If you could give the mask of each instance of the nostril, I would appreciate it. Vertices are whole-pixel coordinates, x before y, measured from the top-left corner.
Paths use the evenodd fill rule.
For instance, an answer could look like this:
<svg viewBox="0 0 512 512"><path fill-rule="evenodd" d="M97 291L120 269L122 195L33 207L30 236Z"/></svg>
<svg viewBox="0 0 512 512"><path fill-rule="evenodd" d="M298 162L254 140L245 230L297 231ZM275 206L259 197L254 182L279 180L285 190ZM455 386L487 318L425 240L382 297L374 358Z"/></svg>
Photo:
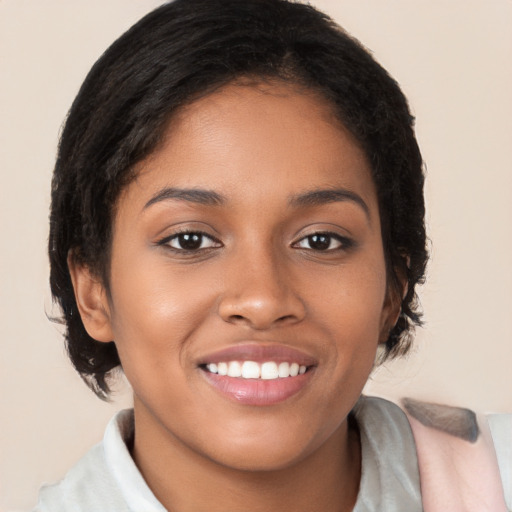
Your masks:
<svg viewBox="0 0 512 512"><path fill-rule="evenodd" d="M220 301L218 307L218 313L223 320L228 323L250 326L256 330L267 329L272 326L282 326L301 321L305 313L304 305L297 297L289 295L281 298L274 295L269 294L265 297L247 292L246 296L237 296L223 297Z"/></svg>
<svg viewBox="0 0 512 512"><path fill-rule="evenodd" d="M294 320L295 318L295 316L293 315L286 315L277 319L277 322L282 323L283 323L290 320Z"/></svg>

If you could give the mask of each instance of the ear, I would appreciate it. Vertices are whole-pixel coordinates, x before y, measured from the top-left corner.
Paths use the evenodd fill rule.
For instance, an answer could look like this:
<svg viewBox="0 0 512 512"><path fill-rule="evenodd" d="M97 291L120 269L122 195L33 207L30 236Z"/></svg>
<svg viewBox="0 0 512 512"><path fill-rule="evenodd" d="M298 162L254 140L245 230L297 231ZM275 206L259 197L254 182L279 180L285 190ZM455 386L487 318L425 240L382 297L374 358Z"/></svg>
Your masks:
<svg viewBox="0 0 512 512"><path fill-rule="evenodd" d="M408 288L406 279L404 277L399 284L400 289L388 283L387 288L386 295L381 316L380 334L379 339L379 344L384 344L388 340L390 332L396 324L399 318L401 311L402 300L406 296Z"/></svg>
<svg viewBox="0 0 512 512"><path fill-rule="evenodd" d="M109 342L113 340L113 336L111 325L110 309L106 292L104 285L98 277L92 274L90 270L87 266L78 263L70 252L67 259L68 266L74 290L75 298L82 321L87 332L93 339L102 342Z"/></svg>

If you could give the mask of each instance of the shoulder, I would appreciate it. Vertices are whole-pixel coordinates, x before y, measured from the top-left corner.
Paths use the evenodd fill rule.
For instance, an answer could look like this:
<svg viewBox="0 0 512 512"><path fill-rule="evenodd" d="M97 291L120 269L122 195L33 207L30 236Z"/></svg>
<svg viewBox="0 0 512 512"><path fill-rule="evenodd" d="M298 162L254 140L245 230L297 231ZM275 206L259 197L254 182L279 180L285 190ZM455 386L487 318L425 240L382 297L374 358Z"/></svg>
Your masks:
<svg viewBox="0 0 512 512"><path fill-rule="evenodd" d="M469 409L406 399L402 400L401 407L384 399L369 397L362 397L353 411L360 430L364 457L365 443L370 446L382 465L397 467L397 463L405 458L414 459L414 463L405 469L413 485L417 483L413 466L416 465L421 483L421 500L426 511L435 512L447 509L484 512L494 512L512 510L512 414L480 415ZM381 479L390 476L381 474Z"/></svg>
<svg viewBox="0 0 512 512"><path fill-rule="evenodd" d="M411 399L404 399L402 403L413 431L417 450L425 510L434 511L441 510L449 504L448 508L482 512L493 512L504 511L511 507L512 421L512 415L494 415L486 417L466 408L423 402Z"/></svg>
<svg viewBox="0 0 512 512"><path fill-rule="evenodd" d="M133 460L128 447L131 443L134 431L133 410L126 410L118 413L108 425L102 442L94 447L71 469L59 483L43 487L40 492L38 505L33 512L89 512L93 511L110 512L127 512L133 510L143 510L147 512L164 512L165 510L155 498Z"/></svg>
<svg viewBox="0 0 512 512"><path fill-rule="evenodd" d="M61 481L55 484L44 486L40 492L38 505L34 512L63 512L72 510L77 512L97 510L117 510L121 512L128 510L119 499L116 490L116 484L106 463L103 442L92 448L64 477Z"/></svg>
<svg viewBox="0 0 512 512"><path fill-rule="evenodd" d="M353 410L353 416L359 432L361 444L361 477L359 493L354 511L383 510L397 512L419 512L423 510L422 503L419 471L414 439L407 417L397 405L381 398L362 396Z"/></svg>
<svg viewBox="0 0 512 512"><path fill-rule="evenodd" d="M402 408L393 402L383 398L374 396L362 395L359 399L354 408L353 411L357 417L374 418L389 417L393 422L396 421L400 422L406 419Z"/></svg>

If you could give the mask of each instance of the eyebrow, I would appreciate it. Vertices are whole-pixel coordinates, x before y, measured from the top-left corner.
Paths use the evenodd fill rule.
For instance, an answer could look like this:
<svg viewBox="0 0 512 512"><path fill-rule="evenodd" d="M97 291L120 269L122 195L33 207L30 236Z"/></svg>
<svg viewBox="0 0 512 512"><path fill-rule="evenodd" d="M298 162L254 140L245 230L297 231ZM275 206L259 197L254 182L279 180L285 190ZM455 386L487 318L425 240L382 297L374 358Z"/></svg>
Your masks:
<svg viewBox="0 0 512 512"><path fill-rule="evenodd" d="M193 188L189 189L173 188L164 188L158 192L147 201L143 209L144 210L148 208L152 205L165 200L173 199L182 201L186 201L207 206L215 206L223 204L225 202L225 198L219 194L211 190Z"/></svg>
<svg viewBox="0 0 512 512"><path fill-rule="evenodd" d="M348 201L352 202L360 206L370 221L370 212L368 207L364 200L357 194L351 191L344 189L321 189L306 192L292 196L289 201L290 206L295 207L299 207L318 206L330 203ZM167 187L159 191L148 200L144 206L143 211L154 204L171 199L199 204L209 206L216 206L223 205L226 201L225 197L212 190L193 188L187 189Z"/></svg>
<svg viewBox="0 0 512 512"><path fill-rule="evenodd" d="M324 190L315 190L309 191L293 196L290 200L290 205L296 207L318 206L330 203L348 201L357 204L365 213L370 221L370 211L368 206L361 196L354 192L344 189L326 189Z"/></svg>

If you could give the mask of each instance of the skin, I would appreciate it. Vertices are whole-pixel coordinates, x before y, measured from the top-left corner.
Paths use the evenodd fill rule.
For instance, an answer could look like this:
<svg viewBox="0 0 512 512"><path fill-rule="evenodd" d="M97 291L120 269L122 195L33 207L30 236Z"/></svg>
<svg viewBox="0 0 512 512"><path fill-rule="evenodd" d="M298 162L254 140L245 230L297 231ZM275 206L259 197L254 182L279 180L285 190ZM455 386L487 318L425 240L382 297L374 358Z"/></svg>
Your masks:
<svg viewBox="0 0 512 512"><path fill-rule="evenodd" d="M266 511L281 507L293 510L349 511L355 503L360 479L360 448L357 432L348 427L347 416L357 400L373 366L377 345L384 342L398 315L398 302L388 289L376 192L364 153L348 131L334 117L325 101L314 94L283 83L264 84L232 84L185 107L170 123L165 140L154 154L138 166L138 177L120 195L115 216L110 275L110 295L88 269L69 262L79 306L88 334L101 341L115 340L124 371L133 388L136 428L133 457L152 490L165 507L174 511ZM294 347L315 359L316 365L305 387L289 399L270 406L245 405L226 398L209 384L197 362L208 353L246 342ZM204 189L224 197L223 204L205 204L189 199L161 197L165 188ZM310 191L343 189L353 196L299 204L293 199ZM199 249L185 253L180 247L176 231L205 232ZM328 249L319 249L308 236L325 232L335 233L327 239Z"/></svg>

